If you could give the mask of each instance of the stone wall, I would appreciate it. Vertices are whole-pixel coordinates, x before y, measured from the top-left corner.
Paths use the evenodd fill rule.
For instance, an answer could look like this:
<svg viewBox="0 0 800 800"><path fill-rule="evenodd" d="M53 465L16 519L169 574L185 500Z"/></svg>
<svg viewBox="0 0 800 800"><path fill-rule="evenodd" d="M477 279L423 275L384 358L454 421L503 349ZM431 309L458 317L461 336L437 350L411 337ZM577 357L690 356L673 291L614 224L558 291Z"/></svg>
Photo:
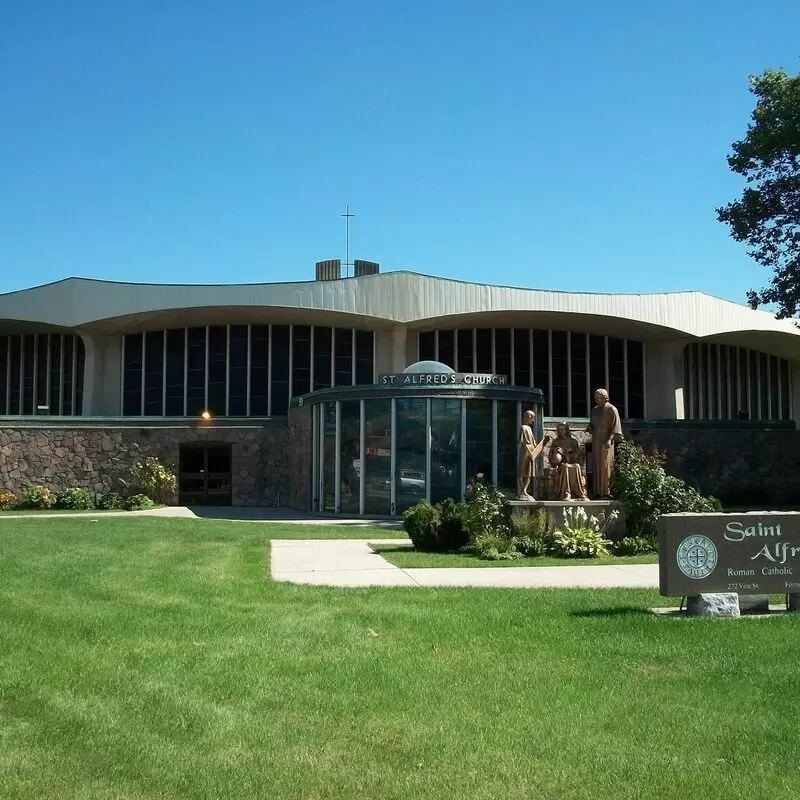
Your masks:
<svg viewBox="0 0 800 800"><path fill-rule="evenodd" d="M292 408L289 413L289 439L291 443L289 454L288 493L288 503L289 507L306 511L311 509L311 493L312 471L311 457L312 453L312 432L311 405L306 405L298 408Z"/></svg>
<svg viewBox="0 0 800 800"><path fill-rule="evenodd" d="M635 442L648 451L655 449L666 457L665 469L705 493L715 495L726 505L800 505L800 432L794 429L762 428L744 426L676 423L640 423L630 427L623 423L625 438ZM573 435L583 444L590 438L584 432L585 424L571 423ZM551 437L555 437L555 424L548 421L544 429Z"/></svg>
<svg viewBox="0 0 800 800"><path fill-rule="evenodd" d="M0 487L18 494L27 486L40 483L57 492L70 487L84 487L96 493L121 490L122 482L128 480L130 465L140 458L154 456L177 468L181 443L204 441L231 443L232 449L232 503L238 506L286 506L289 495L289 430L285 422L277 421L264 425L235 425L215 424L208 429L193 425L167 425L115 426L112 422L101 425L61 426L56 423L20 425L0 427Z"/></svg>

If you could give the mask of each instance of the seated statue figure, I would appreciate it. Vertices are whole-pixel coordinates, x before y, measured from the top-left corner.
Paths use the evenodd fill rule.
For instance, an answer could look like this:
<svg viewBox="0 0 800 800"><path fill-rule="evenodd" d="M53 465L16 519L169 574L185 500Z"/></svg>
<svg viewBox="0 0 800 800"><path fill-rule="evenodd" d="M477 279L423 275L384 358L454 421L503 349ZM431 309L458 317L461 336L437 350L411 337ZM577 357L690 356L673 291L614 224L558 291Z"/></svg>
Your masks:
<svg viewBox="0 0 800 800"><path fill-rule="evenodd" d="M587 500L585 479L580 464L580 446L577 440L573 436L567 423L557 424L556 437L552 442L549 451L548 458L550 465L554 470L554 488L555 499L562 500Z"/></svg>

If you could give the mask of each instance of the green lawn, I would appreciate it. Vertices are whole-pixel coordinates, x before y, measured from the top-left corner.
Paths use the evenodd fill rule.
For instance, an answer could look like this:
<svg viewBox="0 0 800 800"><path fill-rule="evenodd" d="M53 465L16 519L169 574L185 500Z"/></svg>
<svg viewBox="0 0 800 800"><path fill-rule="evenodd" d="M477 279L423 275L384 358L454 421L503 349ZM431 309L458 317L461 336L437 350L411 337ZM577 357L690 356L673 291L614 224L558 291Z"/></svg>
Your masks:
<svg viewBox="0 0 800 800"><path fill-rule="evenodd" d="M332 589L271 583L266 541L270 536L384 538L388 531L140 518L6 520L0 524L0 798L90 800L156 800L196 798L560 798L762 798L794 800L800 795L796 725L800 616L730 621L655 617L647 608L668 603L653 591L448 589Z"/></svg>
<svg viewBox="0 0 800 800"><path fill-rule="evenodd" d="M416 568L437 568L456 567L460 568L509 567L576 566L640 564L658 563L658 554L653 554L625 557L611 556L588 559L570 559L551 557L522 558L511 561L506 560L494 561L483 559L470 552L440 553L432 553L417 551L408 545L374 544L370 543L371 548L392 564L403 569Z"/></svg>

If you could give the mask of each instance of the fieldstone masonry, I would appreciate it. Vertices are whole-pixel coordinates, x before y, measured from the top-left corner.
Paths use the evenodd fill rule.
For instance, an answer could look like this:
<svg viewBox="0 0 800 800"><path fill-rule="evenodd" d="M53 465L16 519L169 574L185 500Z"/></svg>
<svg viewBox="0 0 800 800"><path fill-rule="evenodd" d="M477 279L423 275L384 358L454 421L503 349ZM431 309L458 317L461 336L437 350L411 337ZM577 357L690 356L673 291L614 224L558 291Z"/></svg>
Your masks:
<svg viewBox="0 0 800 800"><path fill-rule="evenodd" d="M291 445L289 453L288 490L288 507L304 510L308 510L311 506L311 495L312 469L311 459L312 451L312 433L311 406L307 405L299 408L292 408L289 413L289 440Z"/></svg>
<svg viewBox="0 0 800 800"><path fill-rule="evenodd" d="M43 484L55 492L71 487L82 487L99 494L109 491L119 491L129 476L130 466L141 457L154 456L177 468L181 443L202 441L225 442L232 444L232 503L238 506L285 506L289 501L289 431L284 421L264 426L237 426L217 425L207 430L193 425L179 426L115 426L107 423L100 427L89 426L23 425L13 428L0 428L0 487L19 494L27 485Z"/></svg>

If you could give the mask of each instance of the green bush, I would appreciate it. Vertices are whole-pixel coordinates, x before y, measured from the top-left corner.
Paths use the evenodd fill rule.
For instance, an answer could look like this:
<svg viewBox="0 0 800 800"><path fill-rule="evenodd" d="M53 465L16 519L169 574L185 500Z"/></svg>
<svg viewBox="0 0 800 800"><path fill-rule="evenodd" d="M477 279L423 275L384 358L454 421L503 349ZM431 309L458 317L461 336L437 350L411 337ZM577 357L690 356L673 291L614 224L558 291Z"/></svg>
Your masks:
<svg viewBox="0 0 800 800"><path fill-rule="evenodd" d="M512 537L514 548L523 555L529 557L543 556L547 553L549 545L549 537L548 533L549 523L547 511L540 508L533 513L517 513L512 515L511 520Z"/></svg>
<svg viewBox="0 0 800 800"><path fill-rule="evenodd" d="M473 549L476 555L482 558L490 560L515 560L523 557L523 554L516 549L514 540L510 537L494 534L483 533L478 535L473 542Z"/></svg>
<svg viewBox="0 0 800 800"><path fill-rule="evenodd" d="M165 504L171 501L177 489L177 478L174 471L169 467L161 463L160 459L153 457L148 457L133 464L130 471L133 482L141 491L157 504Z"/></svg>
<svg viewBox="0 0 800 800"><path fill-rule="evenodd" d="M155 502L145 494L136 494L125 499L124 504L124 510L129 511L134 511L150 509L156 506Z"/></svg>
<svg viewBox="0 0 800 800"><path fill-rule="evenodd" d="M556 531L552 536L550 542L550 551L553 556L568 558L592 558L608 554L607 543L602 534L590 528L579 528L574 530Z"/></svg>
<svg viewBox="0 0 800 800"><path fill-rule="evenodd" d="M436 551L437 547L436 528L438 521L438 515L436 509L426 500L421 500L403 513L403 527L417 550L426 551Z"/></svg>
<svg viewBox="0 0 800 800"><path fill-rule="evenodd" d="M6 490L0 490L0 511L5 510L9 510L15 506L17 498L13 492Z"/></svg>
<svg viewBox="0 0 800 800"><path fill-rule="evenodd" d="M614 494L625 506L628 530L634 536L653 541L657 541L657 519L660 514L685 512L708 513L722 510L717 498L705 496L682 480L665 472L663 465L665 458L658 453L648 454L640 447L630 442L622 441L617 448L613 481Z"/></svg>
<svg viewBox="0 0 800 800"><path fill-rule="evenodd" d="M123 510L125 507L125 499L117 492L111 491L104 494L100 499L98 505L99 508L107 510Z"/></svg>
<svg viewBox="0 0 800 800"><path fill-rule="evenodd" d="M44 510L52 508L56 502L56 497L51 490L44 486L29 486L23 492L16 505L17 508L24 509L35 509Z"/></svg>
<svg viewBox="0 0 800 800"><path fill-rule="evenodd" d="M420 501L403 514L403 526L417 550L432 552L445 552L462 549L469 542L469 510L465 504L448 499L433 507L427 500Z"/></svg>
<svg viewBox="0 0 800 800"><path fill-rule="evenodd" d="M512 534L511 521L511 510L502 491L496 487L486 485L481 479L469 482L467 493L468 501L467 522L470 541L475 542L480 535L494 535L510 538Z"/></svg>
<svg viewBox="0 0 800 800"><path fill-rule="evenodd" d="M626 537L620 540L609 542L608 547L614 555L623 556L631 556L655 552L657 548L654 541L642 537L637 536L633 537Z"/></svg>
<svg viewBox="0 0 800 800"><path fill-rule="evenodd" d="M89 491L85 489L77 487L73 487L65 490L59 493L56 499L56 506L61 509L74 510L90 510L94 508L94 503L91 495Z"/></svg>

